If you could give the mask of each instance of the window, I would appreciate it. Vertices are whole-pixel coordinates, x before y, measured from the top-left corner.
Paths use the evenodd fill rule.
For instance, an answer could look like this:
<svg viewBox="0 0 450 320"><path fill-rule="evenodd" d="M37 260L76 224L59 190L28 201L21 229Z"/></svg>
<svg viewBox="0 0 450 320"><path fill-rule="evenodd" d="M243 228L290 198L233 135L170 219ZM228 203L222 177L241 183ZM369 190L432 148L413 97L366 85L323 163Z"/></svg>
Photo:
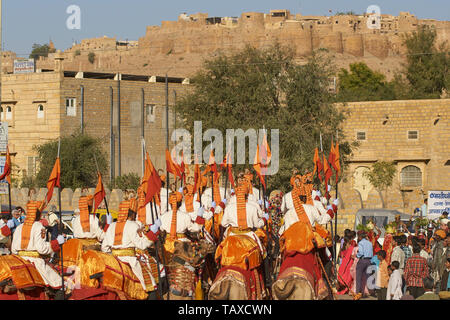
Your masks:
<svg viewBox="0 0 450 320"><path fill-rule="evenodd" d="M420 168L417 167L412 165L411 165L404 167L401 171L401 185L403 186L414 187L418 187L422 185L422 174Z"/></svg>
<svg viewBox="0 0 450 320"><path fill-rule="evenodd" d="M1 121L3 121L5 116L4 115L3 110L4 112L3 107L0 107Z"/></svg>
<svg viewBox="0 0 450 320"><path fill-rule="evenodd" d="M38 157L27 157L27 172L28 176L35 176L37 171L37 163Z"/></svg>
<svg viewBox="0 0 450 320"><path fill-rule="evenodd" d="M148 104L150 105L146 105L146 123L154 123L155 121L155 110L156 106L153 104Z"/></svg>
<svg viewBox="0 0 450 320"><path fill-rule="evenodd" d="M6 109L6 114L5 119L7 120L11 120L12 118L12 110L11 106L7 106Z"/></svg>
<svg viewBox="0 0 450 320"><path fill-rule="evenodd" d="M408 140L417 140L418 138L418 131L416 130L412 130L414 131L408 131Z"/></svg>
<svg viewBox="0 0 450 320"><path fill-rule="evenodd" d="M41 103L38 107L37 112L37 118L39 119L43 119L44 117L44 107Z"/></svg>
<svg viewBox="0 0 450 320"><path fill-rule="evenodd" d="M66 115L69 116L76 116L76 98L66 98L65 102L66 110Z"/></svg>
<svg viewBox="0 0 450 320"><path fill-rule="evenodd" d="M360 141L362 141L366 140L366 132L362 131L358 131L356 135L356 139Z"/></svg>

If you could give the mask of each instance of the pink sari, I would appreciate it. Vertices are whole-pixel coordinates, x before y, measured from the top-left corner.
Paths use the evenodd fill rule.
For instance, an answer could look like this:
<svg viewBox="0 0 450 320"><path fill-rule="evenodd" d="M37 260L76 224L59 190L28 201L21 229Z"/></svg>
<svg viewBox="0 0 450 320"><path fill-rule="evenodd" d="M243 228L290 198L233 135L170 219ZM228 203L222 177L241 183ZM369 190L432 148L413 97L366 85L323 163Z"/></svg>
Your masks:
<svg viewBox="0 0 450 320"><path fill-rule="evenodd" d="M352 288L352 284L354 277L352 274L351 270L354 263L354 259L352 257L353 252L355 247L357 245L353 243L347 247L347 249L341 252L342 256L342 262L340 266L338 271L339 275L338 280L340 284L344 285L344 281L348 287ZM348 290L346 286L344 289L338 292L337 293L337 294L342 295L348 293Z"/></svg>

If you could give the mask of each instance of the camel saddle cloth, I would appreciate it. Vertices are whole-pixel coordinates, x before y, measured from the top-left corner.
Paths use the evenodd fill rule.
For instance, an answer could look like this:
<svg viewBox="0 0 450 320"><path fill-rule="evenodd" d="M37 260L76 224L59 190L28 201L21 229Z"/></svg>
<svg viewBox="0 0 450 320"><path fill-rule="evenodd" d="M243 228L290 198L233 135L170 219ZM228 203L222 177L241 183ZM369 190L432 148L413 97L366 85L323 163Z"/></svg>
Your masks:
<svg viewBox="0 0 450 320"><path fill-rule="evenodd" d="M82 257L81 284L90 287L97 287L98 285L97 279L90 279L90 276L101 273L103 274L103 286L109 290L117 293L121 296L125 295L126 299L137 300L141 300L146 299L147 294L143 289L139 279L137 278L128 264L121 261L113 255L91 250L87 250Z"/></svg>
<svg viewBox="0 0 450 320"><path fill-rule="evenodd" d="M318 248L326 247L325 241L317 230L318 225L315 229L304 223L299 221L290 226L283 234L280 240L280 246L281 252L286 252L295 251L304 254L311 252L315 248L314 243L315 242ZM324 229L321 227L319 229L322 234Z"/></svg>
<svg viewBox="0 0 450 320"><path fill-rule="evenodd" d="M64 244L63 253L63 260L64 266L79 265L81 260L81 257L84 251L91 250L97 246L100 251L99 242L95 239L80 239L74 238L69 240Z"/></svg>
<svg viewBox="0 0 450 320"><path fill-rule="evenodd" d="M260 266L262 262L262 258L258 243L250 237L244 234L240 235L230 235L219 245L216 251L215 258L216 260L220 258L222 266L234 266L246 270L251 270Z"/></svg>
<svg viewBox="0 0 450 320"><path fill-rule="evenodd" d="M11 279L17 289L20 289L32 287L45 287L46 285L43 279L38 271L32 262L28 261L17 255L7 255L3 256L0 256L0 281Z"/></svg>

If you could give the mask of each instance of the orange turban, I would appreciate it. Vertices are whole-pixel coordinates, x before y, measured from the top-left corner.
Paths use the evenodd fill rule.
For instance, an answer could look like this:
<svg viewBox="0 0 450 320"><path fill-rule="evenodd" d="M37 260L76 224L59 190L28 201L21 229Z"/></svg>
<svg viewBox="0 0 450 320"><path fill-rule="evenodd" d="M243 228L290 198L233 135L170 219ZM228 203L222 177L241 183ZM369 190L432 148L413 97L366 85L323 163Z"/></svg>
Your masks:
<svg viewBox="0 0 450 320"><path fill-rule="evenodd" d="M21 243L21 249L26 250L30 241L31 231L32 226L36 219L37 213L43 207L44 203L42 200L42 202L38 201L29 201L26 206L27 207L26 216L24 223L23 230L22 228Z"/></svg>
<svg viewBox="0 0 450 320"><path fill-rule="evenodd" d="M93 205L93 196L91 195L87 195L89 196L84 196L80 197L79 202L80 217L80 221L82 228L83 232L89 232L90 230L89 212L89 208L88 207Z"/></svg>
<svg viewBox="0 0 450 320"><path fill-rule="evenodd" d="M119 205L119 211L117 220L115 228L115 232L114 245L118 245L122 244L123 230L128 217L128 212L130 208L131 202L133 200L123 200Z"/></svg>
<svg viewBox="0 0 450 320"><path fill-rule="evenodd" d="M133 211L133 212L137 213L138 207L138 200L136 198L132 198L130 199L129 200L130 204L129 205L129 210Z"/></svg>
<svg viewBox="0 0 450 320"><path fill-rule="evenodd" d="M442 239L445 239L446 237L446 232L444 230L440 229L438 230L434 233L434 234L438 236Z"/></svg>
<svg viewBox="0 0 450 320"><path fill-rule="evenodd" d="M302 178L301 176L297 174L298 175L293 175L290 179L290 183L293 188L295 185L295 179L299 178L301 182L301 178Z"/></svg>

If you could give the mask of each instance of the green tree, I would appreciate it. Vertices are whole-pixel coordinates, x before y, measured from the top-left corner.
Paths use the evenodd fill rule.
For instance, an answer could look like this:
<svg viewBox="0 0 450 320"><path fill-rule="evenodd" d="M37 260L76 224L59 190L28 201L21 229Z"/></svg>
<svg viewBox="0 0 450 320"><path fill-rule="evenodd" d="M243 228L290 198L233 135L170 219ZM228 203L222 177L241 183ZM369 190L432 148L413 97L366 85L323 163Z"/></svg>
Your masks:
<svg viewBox="0 0 450 320"><path fill-rule="evenodd" d="M32 51L29 57L37 60L40 57L48 57L48 54L51 53L55 52L55 50L50 48L48 44L44 44L42 45L34 43L32 47Z"/></svg>
<svg viewBox="0 0 450 320"><path fill-rule="evenodd" d="M202 121L203 128L216 128L226 137L226 129L263 129L280 129L280 168L278 174L268 177L269 190L279 188L286 191L289 186L289 180L293 168L312 170L314 150L318 145L321 131L324 138L324 149L329 150L332 136L336 135L336 130L344 119L344 114L335 108L332 102L333 98L328 92L327 87L332 71L329 60L323 56L315 54L305 65L295 64L292 51L276 44L268 49L260 50L248 46L243 50L230 56L222 55L214 59L205 61L203 69L192 78L193 90L178 101L176 107L179 119L184 119L181 125L193 134L194 121ZM342 161L348 156L351 150L351 144L342 143L340 149ZM235 166L235 170L242 170L245 165ZM339 128L339 136L341 141L345 138ZM253 164L253 155L246 156Z"/></svg>
<svg viewBox="0 0 450 320"><path fill-rule="evenodd" d="M341 69L339 76L339 85L337 99L342 102L363 101L389 100L393 100L396 98L395 94L394 87L391 83L387 82L385 77L383 74L373 71L363 62L350 64L350 72L345 69Z"/></svg>
<svg viewBox="0 0 450 320"><path fill-rule="evenodd" d="M107 173L108 166L106 159L106 155L102 147L102 143L100 140L85 134L81 134L79 130L72 135L66 136L61 138L60 156L61 170L61 184L62 188L71 188L73 189L85 187L95 187L97 180L97 171L94 156L95 155L100 170L103 176ZM56 160L58 148L58 140L54 140L34 147L38 153L39 171L36 177L36 184L40 187L45 187Z"/></svg>
<svg viewBox="0 0 450 320"><path fill-rule="evenodd" d="M36 188L38 187L36 182L36 178L33 176L24 176L22 180L20 186L20 188Z"/></svg>
<svg viewBox="0 0 450 320"><path fill-rule="evenodd" d="M96 56L94 52L90 52L88 55L88 60L92 65L95 61L95 58Z"/></svg>
<svg viewBox="0 0 450 320"><path fill-rule="evenodd" d="M431 98L439 98L444 88L449 91L450 85L450 73L449 75L450 59L449 48L447 42L443 43L441 46L437 47L436 42L436 33L435 29L425 25L420 25L416 31L409 35L405 35L404 42L407 48L407 60L405 74L410 86L410 95L412 99Z"/></svg>
<svg viewBox="0 0 450 320"><path fill-rule="evenodd" d="M383 202L383 207L385 207L387 200L387 189L393 184L393 179L396 173L396 166L394 162L378 161L373 164L371 170L364 172L363 176L367 177L374 188L380 192L385 191L385 198Z"/></svg>
<svg viewBox="0 0 450 320"><path fill-rule="evenodd" d="M115 177L116 178L112 181L113 182L108 184L108 188L112 190L117 188L118 189L125 190L130 189L137 190L140 184L141 179L139 175L136 173L130 173L121 176Z"/></svg>

